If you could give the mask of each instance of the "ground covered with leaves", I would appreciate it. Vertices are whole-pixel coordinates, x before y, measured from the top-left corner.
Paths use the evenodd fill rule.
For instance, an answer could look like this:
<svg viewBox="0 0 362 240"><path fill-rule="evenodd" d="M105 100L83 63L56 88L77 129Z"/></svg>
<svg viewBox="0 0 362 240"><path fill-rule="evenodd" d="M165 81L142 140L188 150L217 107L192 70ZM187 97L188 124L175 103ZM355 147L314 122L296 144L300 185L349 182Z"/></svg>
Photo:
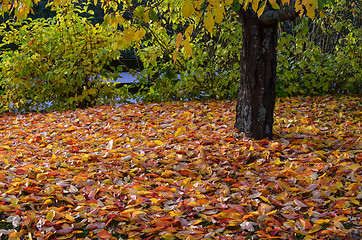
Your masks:
<svg viewBox="0 0 362 240"><path fill-rule="evenodd" d="M4 114L0 118L0 232L2 238L47 239L294 239L358 239L358 231L362 226L361 107L361 98L350 96L278 99L275 112L274 140L251 141L233 130L235 101L187 102L174 102L154 104L137 104L118 107L105 106L82 110L45 113L33 113L18 115Z"/></svg>

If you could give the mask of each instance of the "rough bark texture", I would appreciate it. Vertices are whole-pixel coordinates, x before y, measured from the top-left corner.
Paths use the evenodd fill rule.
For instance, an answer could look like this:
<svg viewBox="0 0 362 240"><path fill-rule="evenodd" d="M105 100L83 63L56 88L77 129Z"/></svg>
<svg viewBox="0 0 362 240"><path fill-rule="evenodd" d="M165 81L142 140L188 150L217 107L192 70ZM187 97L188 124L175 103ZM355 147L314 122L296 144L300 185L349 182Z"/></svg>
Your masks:
<svg viewBox="0 0 362 240"><path fill-rule="evenodd" d="M239 12L243 25L243 45L241 57L241 75L238 92L238 101L236 111L236 118L235 127L246 134L246 136L256 139L268 138L272 138L273 115L275 102L276 67L277 65L276 58L277 36L277 24L266 25L262 24L255 13L250 9L245 10L241 9Z"/></svg>
<svg viewBox="0 0 362 240"><path fill-rule="evenodd" d="M260 17L259 20L263 25L267 26L271 26L279 23L280 22L290 20L294 20L297 16L298 18L299 12L295 12L295 8L285 8L287 9L277 10L268 10L263 13Z"/></svg>

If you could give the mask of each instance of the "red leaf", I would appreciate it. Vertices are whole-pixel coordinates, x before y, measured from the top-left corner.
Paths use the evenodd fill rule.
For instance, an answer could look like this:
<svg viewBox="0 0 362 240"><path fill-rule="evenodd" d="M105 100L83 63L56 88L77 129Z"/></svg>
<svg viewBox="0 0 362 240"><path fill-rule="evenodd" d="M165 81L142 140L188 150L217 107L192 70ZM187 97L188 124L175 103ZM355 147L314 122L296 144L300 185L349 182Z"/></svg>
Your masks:
<svg viewBox="0 0 362 240"><path fill-rule="evenodd" d="M237 181L233 178L231 178L228 176L225 178L221 180L228 183L234 183Z"/></svg>
<svg viewBox="0 0 362 240"><path fill-rule="evenodd" d="M55 232L59 235L65 235L71 233L73 231L73 227L68 227L70 228L66 228L58 230Z"/></svg>
<svg viewBox="0 0 362 240"><path fill-rule="evenodd" d="M79 151L79 150L78 146L74 146L74 145L70 148L70 152L74 153L78 153Z"/></svg>
<svg viewBox="0 0 362 240"><path fill-rule="evenodd" d="M215 142L211 140L209 140L204 139L200 141L200 144L203 145L211 145Z"/></svg>
<svg viewBox="0 0 362 240"><path fill-rule="evenodd" d="M286 218L290 220L292 220L302 217L300 215L294 214L296 215L288 214L280 214L282 215Z"/></svg>
<svg viewBox="0 0 362 240"><path fill-rule="evenodd" d="M25 192L30 193L37 193L41 191L39 188L29 187L25 187L24 190Z"/></svg>
<svg viewBox="0 0 362 240"><path fill-rule="evenodd" d="M40 136L36 136L35 139L35 140L38 144L42 139Z"/></svg>
<svg viewBox="0 0 362 240"><path fill-rule="evenodd" d="M182 169L180 170L179 171L180 175L183 176L189 177L190 176L194 175L194 173L187 169Z"/></svg>
<svg viewBox="0 0 362 240"><path fill-rule="evenodd" d="M27 171L22 168L17 169L15 172L17 175L24 175Z"/></svg>

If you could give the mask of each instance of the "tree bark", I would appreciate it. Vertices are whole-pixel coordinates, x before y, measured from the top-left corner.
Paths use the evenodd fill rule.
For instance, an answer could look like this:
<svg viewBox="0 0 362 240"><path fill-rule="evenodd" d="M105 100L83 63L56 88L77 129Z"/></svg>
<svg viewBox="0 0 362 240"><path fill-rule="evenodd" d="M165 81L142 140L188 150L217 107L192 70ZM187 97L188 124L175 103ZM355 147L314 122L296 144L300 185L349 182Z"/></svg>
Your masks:
<svg viewBox="0 0 362 240"><path fill-rule="evenodd" d="M238 101L236 109L236 118L235 127L246 134L246 136L255 139L272 138L273 115L275 102L276 69L277 65L276 57L277 37L277 23L264 25L253 10L250 8L246 10L242 9L238 12L243 25L243 46L241 56L241 74L238 91Z"/></svg>

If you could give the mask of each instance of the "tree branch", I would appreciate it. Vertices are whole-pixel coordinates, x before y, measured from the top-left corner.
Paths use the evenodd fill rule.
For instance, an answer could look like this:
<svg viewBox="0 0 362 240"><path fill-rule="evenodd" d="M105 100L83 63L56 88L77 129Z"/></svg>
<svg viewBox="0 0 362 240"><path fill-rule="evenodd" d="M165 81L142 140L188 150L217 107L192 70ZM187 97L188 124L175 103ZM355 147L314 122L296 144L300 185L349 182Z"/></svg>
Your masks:
<svg viewBox="0 0 362 240"><path fill-rule="evenodd" d="M277 10L267 10L260 16L259 20L263 25L268 26L274 25L280 22L288 20L292 20L296 19L299 15L299 10L297 13L295 9L296 8L285 8L287 9Z"/></svg>

